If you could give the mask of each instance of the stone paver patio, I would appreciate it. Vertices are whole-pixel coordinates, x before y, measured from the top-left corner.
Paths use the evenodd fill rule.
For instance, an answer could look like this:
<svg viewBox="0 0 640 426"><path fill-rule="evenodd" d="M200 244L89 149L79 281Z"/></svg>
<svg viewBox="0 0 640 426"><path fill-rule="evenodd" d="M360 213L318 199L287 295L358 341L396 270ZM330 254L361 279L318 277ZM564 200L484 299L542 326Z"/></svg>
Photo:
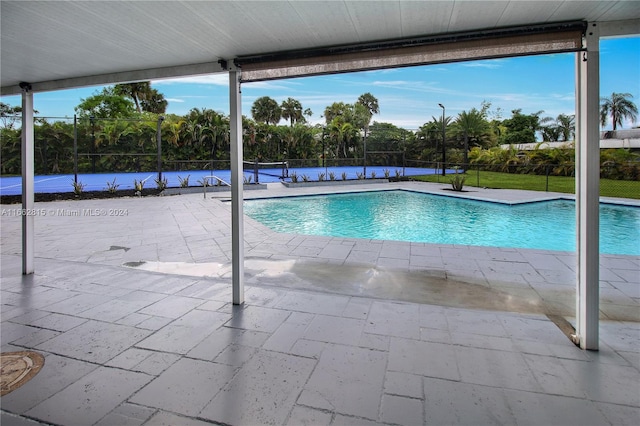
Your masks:
<svg viewBox="0 0 640 426"><path fill-rule="evenodd" d="M36 219L35 275L20 275L20 218L3 215L1 240L2 352L32 349L45 355L45 366L31 381L1 399L2 424L118 425L285 424L408 424L640 424L640 259L635 256L601 256L601 351L582 351L571 344L560 327L573 321L575 302L575 261L572 253L498 248L423 244L277 234L249 218L245 218L246 300L244 306L231 306L230 261L230 206L223 201L229 193L216 193L203 200L202 194L162 197L35 204L48 213ZM480 189L472 195L513 202L555 194ZM266 191L245 191L245 198L328 191L324 188L290 189L271 184ZM404 183L335 189L331 191L395 188L436 191L443 185ZM120 210L121 216L83 214L88 211Z"/></svg>

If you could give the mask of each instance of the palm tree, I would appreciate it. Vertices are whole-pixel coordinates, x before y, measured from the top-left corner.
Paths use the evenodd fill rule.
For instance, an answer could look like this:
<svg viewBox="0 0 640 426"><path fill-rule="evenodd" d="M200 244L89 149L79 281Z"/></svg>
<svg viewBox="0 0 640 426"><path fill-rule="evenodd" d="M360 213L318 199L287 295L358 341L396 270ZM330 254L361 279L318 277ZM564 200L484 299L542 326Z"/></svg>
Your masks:
<svg viewBox="0 0 640 426"><path fill-rule="evenodd" d="M332 120L329 126L329 133L332 139L334 139L336 143L336 157L339 158L342 150L343 157L347 159L347 148L349 144L355 137L358 131L350 122L346 121L340 115Z"/></svg>
<svg viewBox="0 0 640 426"><path fill-rule="evenodd" d="M365 153L366 156L366 140L369 129L369 125L373 114L379 114L379 107L378 100L371 93L367 92L358 97L357 104L364 106L366 109L367 118L365 122L364 129L364 137L363 141ZM366 172L366 162L365 164L365 174Z"/></svg>
<svg viewBox="0 0 640 426"><path fill-rule="evenodd" d="M575 133L575 115L559 114L556 119L557 127L562 140L566 142L572 140Z"/></svg>
<svg viewBox="0 0 640 426"><path fill-rule="evenodd" d="M149 90L141 100L140 104L142 111L151 113L156 114L165 114L168 102L164 97L165 96L155 89L151 88Z"/></svg>
<svg viewBox="0 0 640 426"><path fill-rule="evenodd" d="M168 102L160 92L156 89L152 88L149 81L141 82L118 84L114 85L114 93L117 95L127 97L132 99L135 105L137 113L148 112L157 114L161 114L165 113Z"/></svg>
<svg viewBox="0 0 640 426"><path fill-rule="evenodd" d="M201 144L203 147L207 145L205 142L209 141L211 161L211 169L214 169L215 156L216 150L224 151L224 147L228 141L228 131L229 127L228 120L222 115L210 109L203 110L203 120L200 137L201 139Z"/></svg>
<svg viewBox="0 0 640 426"><path fill-rule="evenodd" d="M427 159L432 162L434 153L437 151L438 144L442 137L442 126L438 126L438 122L432 121L422 125L416 133L416 139L425 143L417 150L420 154L418 159L426 161Z"/></svg>
<svg viewBox="0 0 640 426"><path fill-rule="evenodd" d="M464 160L465 168L468 161L469 140L473 140L477 145L488 138L490 134L490 127L484 114L473 107L469 112L465 111L460 112L454 123L454 133L461 134L464 139Z"/></svg>
<svg viewBox="0 0 640 426"><path fill-rule="evenodd" d="M114 91L117 95L129 97L133 100L137 112L140 113L141 111L140 100L144 98L144 94L150 90L150 82L145 82L130 83L118 84L114 85Z"/></svg>
<svg viewBox="0 0 640 426"><path fill-rule="evenodd" d="M629 98L633 98L633 95L629 93L614 93L608 98L601 98L601 102L600 114L602 127L606 124L608 117L611 116L613 124L613 131L617 130L617 125L623 126L623 119L627 118L633 121L637 118L638 110L636 106Z"/></svg>
<svg viewBox="0 0 640 426"><path fill-rule="evenodd" d="M290 120L290 126L293 127L294 123L302 122L300 121L303 120L303 111L301 103L297 100L290 97L281 103L281 115L283 119Z"/></svg>
<svg viewBox="0 0 640 426"><path fill-rule="evenodd" d="M264 96L257 99L254 102L251 109L251 113L254 120L267 124L272 124L276 125L280 120L282 115L281 108L275 100L267 96Z"/></svg>
<svg viewBox="0 0 640 426"><path fill-rule="evenodd" d="M335 102L325 108L324 114L326 121L327 126L338 116L342 116L346 115L349 108L349 105L342 102Z"/></svg>
<svg viewBox="0 0 640 426"><path fill-rule="evenodd" d="M371 117L374 114L379 114L379 107L378 100L371 93L367 92L367 93L360 95L357 101L357 103L362 105L366 107Z"/></svg>

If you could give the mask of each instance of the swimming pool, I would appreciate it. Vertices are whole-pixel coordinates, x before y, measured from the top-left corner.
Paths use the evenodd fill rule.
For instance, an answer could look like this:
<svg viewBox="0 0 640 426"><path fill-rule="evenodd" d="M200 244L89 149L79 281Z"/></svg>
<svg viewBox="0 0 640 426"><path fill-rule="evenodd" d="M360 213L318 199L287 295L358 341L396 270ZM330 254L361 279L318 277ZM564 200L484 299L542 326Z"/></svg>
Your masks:
<svg viewBox="0 0 640 426"><path fill-rule="evenodd" d="M575 251L575 203L570 200L558 200L512 205L426 194L402 190L249 200L245 201L245 214L275 231L301 234L432 243L541 249L546 250ZM615 254L640 255L640 208L610 204L600 204L600 253Z"/></svg>

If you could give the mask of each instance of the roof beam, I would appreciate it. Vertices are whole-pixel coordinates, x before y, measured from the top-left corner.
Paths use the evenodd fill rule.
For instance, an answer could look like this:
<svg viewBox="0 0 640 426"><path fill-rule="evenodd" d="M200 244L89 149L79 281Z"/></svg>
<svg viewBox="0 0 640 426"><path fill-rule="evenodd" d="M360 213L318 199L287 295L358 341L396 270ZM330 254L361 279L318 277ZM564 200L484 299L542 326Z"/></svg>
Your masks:
<svg viewBox="0 0 640 426"><path fill-rule="evenodd" d="M636 35L640 35L640 19L635 19L633 20L599 22L598 25L599 25L600 37L627 37Z"/></svg>
<svg viewBox="0 0 640 426"><path fill-rule="evenodd" d="M172 78L219 73L226 71L226 61L219 61L194 64L138 70L70 78L41 82L30 82L33 92L44 92L90 86L94 86L143 81ZM15 86L2 87L1 92L2 96L21 94L21 88L17 85Z"/></svg>
<svg viewBox="0 0 640 426"><path fill-rule="evenodd" d="M242 78L244 82L359 71L375 69L399 67L527 55L578 51L582 49L582 36L587 23L580 21L575 22L559 23L440 35L353 45L331 47L304 51L280 52L256 56L240 57L235 61L242 69Z"/></svg>

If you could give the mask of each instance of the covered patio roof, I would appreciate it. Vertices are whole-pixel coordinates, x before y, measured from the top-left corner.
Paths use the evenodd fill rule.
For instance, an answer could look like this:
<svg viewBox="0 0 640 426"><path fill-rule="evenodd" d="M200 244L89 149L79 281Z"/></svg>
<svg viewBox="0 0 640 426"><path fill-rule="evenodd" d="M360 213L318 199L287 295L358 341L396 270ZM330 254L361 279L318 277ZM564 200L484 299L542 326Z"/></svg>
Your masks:
<svg viewBox="0 0 640 426"><path fill-rule="evenodd" d="M325 48L350 46L352 51L362 51L377 43L401 40L408 41L461 33L479 33L505 28L576 21L601 23L600 35L616 35L637 32L640 9L635 1L419 1L174 1L170 2L140 1L113 2L109 1L1 1L1 86L3 95L20 94L19 82L29 82L35 92L83 86L220 72L224 69L218 61Z"/></svg>

